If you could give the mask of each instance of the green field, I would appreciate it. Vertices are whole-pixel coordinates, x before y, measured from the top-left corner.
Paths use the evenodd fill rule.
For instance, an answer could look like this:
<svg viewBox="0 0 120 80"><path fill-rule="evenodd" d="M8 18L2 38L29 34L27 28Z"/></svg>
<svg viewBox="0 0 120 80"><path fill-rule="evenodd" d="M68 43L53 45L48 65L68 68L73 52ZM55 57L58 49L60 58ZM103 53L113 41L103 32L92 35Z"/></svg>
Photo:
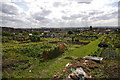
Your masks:
<svg viewBox="0 0 120 80"><path fill-rule="evenodd" d="M78 57L82 57L86 56L90 54L92 54L98 49L98 45L103 38L104 37L100 37L100 38L94 41L93 41L87 45L83 46L82 47L77 49L73 51L72 51L70 55L76 57L74 56Z"/></svg>
<svg viewBox="0 0 120 80"><path fill-rule="evenodd" d="M104 72L104 66L107 65L108 67L113 65L112 64L114 63L116 68L116 58L115 60L109 60L112 59L112 55L118 55L119 57L120 52L120 48L115 48L120 46L117 43L119 42L119 38L115 35L117 34L113 34L97 35L98 39L92 36L92 37L87 38L89 35L90 34L88 30L84 36L84 38L77 36L76 37L74 41L69 41L73 39L71 39L67 41L64 37L60 38L41 38L40 41L35 42L25 41L28 43L21 42L23 41L18 41L12 40L8 42L4 42L1 47L2 47L3 51L2 53L3 57L3 78L50 78L54 76L54 75L58 75L61 76L60 74L64 73L65 71L65 65L68 63L70 63L75 60L65 59L65 57L73 58L76 57L82 58L89 55L92 56L94 56L92 55L105 58L107 59L102 62L106 64L99 64L100 65L103 72L99 74L105 75L108 74ZM111 46L107 48L102 48L98 47L98 45L98 44L102 42ZM96 75L100 77L98 72L97 72L95 68L95 72L93 69L92 73L96 74L94 76ZM64 45L66 46L61 49L63 51L60 51L60 45L62 44L66 44ZM106 57L109 53L111 55L107 57ZM107 64L109 61L110 61L110 64ZM68 36L71 37L71 36L72 35ZM114 69L114 68L115 67L111 68ZM85 43L88 42L87 44ZM104 52L104 56L103 54ZM98 68L97 70L99 70ZM84 43L86 44L83 44Z"/></svg>
<svg viewBox="0 0 120 80"><path fill-rule="evenodd" d="M17 64L15 64L19 66L18 67L14 67L15 71L13 72L9 71L9 72L7 70L5 71L3 76L8 77L24 78L26 77L31 78L50 78L54 75L52 74L56 74L58 72L62 72L62 69L64 69L64 67L67 63L71 61L71 60L64 59L65 56L69 56L69 55L71 56L82 57L87 55L93 52L98 48L97 46L102 38L102 37L98 39L94 41L93 41L87 45L83 46L77 45L68 45L69 47L67 51L66 51L60 56L54 59L45 61L43 62L41 62L39 58L36 58L24 56L21 54L12 55L5 53L4 53L6 57L9 57L9 59L27 60L29 60L29 63L23 65ZM8 44L6 44L3 46L5 49L6 50L10 49L14 47L15 50L15 48L18 49L17 45L18 46L19 45L19 48L22 48L23 46L25 47L29 45L34 45L39 44L38 48L40 45L41 47L43 43L39 42L39 43L34 42L36 43L26 43L24 46L24 44L16 44L14 45L12 44L8 46ZM33 65L29 68L25 70L21 70L21 68L28 64L32 64ZM8 73L11 72L13 74ZM31 72L28 71L31 70ZM35 74L37 75L34 75Z"/></svg>

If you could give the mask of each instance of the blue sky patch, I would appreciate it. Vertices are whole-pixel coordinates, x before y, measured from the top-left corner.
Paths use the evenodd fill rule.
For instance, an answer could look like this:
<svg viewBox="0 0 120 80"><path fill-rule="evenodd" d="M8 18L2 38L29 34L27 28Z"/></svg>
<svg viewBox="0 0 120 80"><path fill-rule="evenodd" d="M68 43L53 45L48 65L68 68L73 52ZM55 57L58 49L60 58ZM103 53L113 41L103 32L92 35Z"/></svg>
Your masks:
<svg viewBox="0 0 120 80"><path fill-rule="evenodd" d="M29 10L28 6L25 6L27 5L21 2L12 2L22 8L24 11L28 11Z"/></svg>

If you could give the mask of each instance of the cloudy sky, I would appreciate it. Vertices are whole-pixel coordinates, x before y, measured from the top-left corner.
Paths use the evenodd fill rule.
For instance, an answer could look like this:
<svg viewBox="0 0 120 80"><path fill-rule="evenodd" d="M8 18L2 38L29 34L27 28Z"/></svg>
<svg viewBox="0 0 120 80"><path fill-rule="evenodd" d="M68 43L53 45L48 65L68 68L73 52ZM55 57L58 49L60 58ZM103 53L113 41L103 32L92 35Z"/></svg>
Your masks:
<svg viewBox="0 0 120 80"><path fill-rule="evenodd" d="M5 0L0 2L2 4L0 7L0 26L8 27L7 26L22 28L41 27L83 27L92 25L93 26L117 26L118 24L118 1L120 0Z"/></svg>

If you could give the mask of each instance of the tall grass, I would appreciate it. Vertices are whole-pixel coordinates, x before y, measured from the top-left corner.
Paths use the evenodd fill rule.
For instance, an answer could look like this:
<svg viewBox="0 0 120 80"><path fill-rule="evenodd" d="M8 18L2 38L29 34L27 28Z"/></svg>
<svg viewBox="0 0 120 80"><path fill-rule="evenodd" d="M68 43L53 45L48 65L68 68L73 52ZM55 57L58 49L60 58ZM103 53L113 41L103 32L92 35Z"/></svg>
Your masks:
<svg viewBox="0 0 120 80"><path fill-rule="evenodd" d="M99 44L103 37L100 37L100 38L94 41L93 41L87 45L84 46L75 50L71 52L70 56L81 57L94 53L98 48L98 44Z"/></svg>

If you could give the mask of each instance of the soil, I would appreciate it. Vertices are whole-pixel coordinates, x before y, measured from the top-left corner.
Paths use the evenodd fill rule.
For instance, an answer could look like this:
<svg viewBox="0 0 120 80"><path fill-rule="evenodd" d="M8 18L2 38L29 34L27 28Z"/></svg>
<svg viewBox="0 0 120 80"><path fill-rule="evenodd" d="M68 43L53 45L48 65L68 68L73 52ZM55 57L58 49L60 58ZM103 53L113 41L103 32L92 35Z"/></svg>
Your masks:
<svg viewBox="0 0 120 80"><path fill-rule="evenodd" d="M24 70L30 67L32 64L30 64L28 65L21 68L23 70Z"/></svg>
<svg viewBox="0 0 120 80"><path fill-rule="evenodd" d="M16 67L18 66L14 64L19 63L20 64L21 63L25 63L25 64L29 62L29 60L24 60L12 59L8 59L8 58L4 56L2 62L3 63L2 66L3 69L7 68Z"/></svg>
<svg viewBox="0 0 120 80"><path fill-rule="evenodd" d="M82 45L86 45L90 42L67 42L70 44L75 44Z"/></svg>
<svg viewBox="0 0 120 80"><path fill-rule="evenodd" d="M61 42L63 41L52 41L54 42L50 42L48 43L56 44Z"/></svg>

